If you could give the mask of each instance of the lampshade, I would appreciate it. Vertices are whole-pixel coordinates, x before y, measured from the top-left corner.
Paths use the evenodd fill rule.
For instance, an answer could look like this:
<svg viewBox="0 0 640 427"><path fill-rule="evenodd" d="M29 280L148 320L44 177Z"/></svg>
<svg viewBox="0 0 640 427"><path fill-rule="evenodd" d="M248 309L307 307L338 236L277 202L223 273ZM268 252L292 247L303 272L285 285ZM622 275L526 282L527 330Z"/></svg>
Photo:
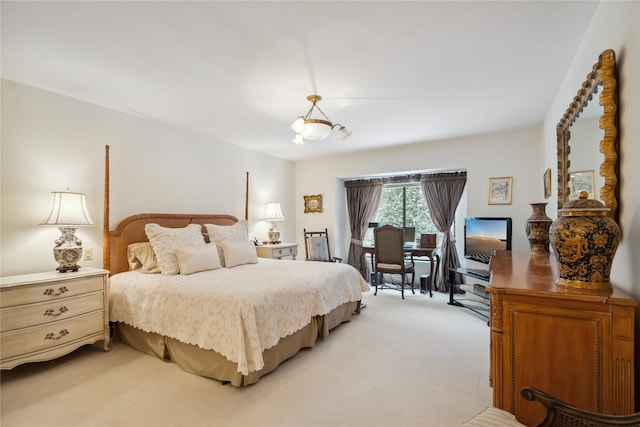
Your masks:
<svg viewBox="0 0 640 427"><path fill-rule="evenodd" d="M308 140L320 140L328 137L332 130L331 123L323 120L305 119L304 129L301 133L302 137Z"/></svg>
<svg viewBox="0 0 640 427"><path fill-rule="evenodd" d="M281 221L285 219L282 213L280 203L276 202L267 203L266 207L264 220L269 221Z"/></svg>
<svg viewBox="0 0 640 427"><path fill-rule="evenodd" d="M47 219L40 224L45 225L71 225L78 226L94 224L89 215L86 203L86 197L84 193L64 192L52 192L52 198L51 209Z"/></svg>

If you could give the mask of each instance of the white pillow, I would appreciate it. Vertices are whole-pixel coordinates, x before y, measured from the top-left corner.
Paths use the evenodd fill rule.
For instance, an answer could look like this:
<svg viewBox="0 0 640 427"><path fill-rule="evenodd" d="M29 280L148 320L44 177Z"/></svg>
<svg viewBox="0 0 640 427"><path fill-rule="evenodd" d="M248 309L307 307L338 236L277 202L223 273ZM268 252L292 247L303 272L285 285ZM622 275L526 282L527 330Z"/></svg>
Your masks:
<svg viewBox="0 0 640 427"><path fill-rule="evenodd" d="M190 224L183 228L167 228L154 223L145 224L145 232L152 246L157 258L159 267L162 274L178 274L180 271L175 251L178 247L195 246L203 246L207 243L205 243L200 224Z"/></svg>
<svg viewBox="0 0 640 427"><path fill-rule="evenodd" d="M241 220L234 224L229 226L209 224L204 224L209 235L210 241L216 244L218 248L218 253L223 267L226 266L226 260L222 248L223 243L227 242L242 241L248 241L247 220Z"/></svg>
<svg viewBox="0 0 640 427"><path fill-rule="evenodd" d="M202 271L218 269L222 267L220 262L216 245L212 243L204 246L193 246L177 248L176 253L177 260L179 265L180 273L186 275Z"/></svg>
<svg viewBox="0 0 640 427"><path fill-rule="evenodd" d="M258 262L257 254L254 243L245 239L244 241L230 241L222 244L226 267L232 267L245 264L254 264Z"/></svg>

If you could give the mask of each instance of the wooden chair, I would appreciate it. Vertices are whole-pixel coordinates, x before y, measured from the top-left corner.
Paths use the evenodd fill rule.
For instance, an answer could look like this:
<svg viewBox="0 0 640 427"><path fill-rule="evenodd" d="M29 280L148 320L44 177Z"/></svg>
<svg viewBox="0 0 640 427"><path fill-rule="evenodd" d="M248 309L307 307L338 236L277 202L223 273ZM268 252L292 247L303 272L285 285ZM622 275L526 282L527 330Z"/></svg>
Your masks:
<svg viewBox="0 0 640 427"><path fill-rule="evenodd" d="M342 262L344 259L337 257L332 257L330 251L328 236L328 231L325 227L325 231L312 231L308 232L304 228L305 248L306 257L305 260L310 261L335 262Z"/></svg>
<svg viewBox="0 0 640 427"><path fill-rule="evenodd" d="M559 427L570 426L593 427L620 426L640 426L640 413L636 413L627 415L613 415L596 413L579 409L569 405L542 391L529 387L523 387L520 394L526 399L530 401L537 401L543 404L547 411L545 419L535 427Z"/></svg>
<svg viewBox="0 0 640 427"><path fill-rule="evenodd" d="M374 229L374 254L373 259L375 282L375 290L374 295L377 295L378 286L383 287L381 280L384 273L401 276L401 285L398 287L404 300L404 291L406 280L406 275L411 273L411 289L413 294L415 294L414 286L415 278L415 266L412 253L409 253L409 259L406 258L407 255L403 247L403 229L387 225Z"/></svg>

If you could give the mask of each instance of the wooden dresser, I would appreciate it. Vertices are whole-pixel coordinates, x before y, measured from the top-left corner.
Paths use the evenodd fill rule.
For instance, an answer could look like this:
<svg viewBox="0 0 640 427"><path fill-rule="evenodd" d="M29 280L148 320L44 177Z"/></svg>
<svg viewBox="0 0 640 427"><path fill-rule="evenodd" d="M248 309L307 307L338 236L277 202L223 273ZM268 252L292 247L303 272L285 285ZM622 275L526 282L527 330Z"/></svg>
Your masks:
<svg viewBox="0 0 640 427"><path fill-rule="evenodd" d="M104 339L104 349L108 352L110 338L108 320L108 270L85 267L76 272L60 273L56 271L16 276L2 277L0 284L0 369L10 369L22 363L54 359L70 352L85 344L90 344Z"/></svg>
<svg viewBox="0 0 640 427"><path fill-rule="evenodd" d="M614 287L613 292L575 291L556 287L557 268L554 256L533 256L526 252L498 251L491 261L490 268L492 275L490 285L486 288L490 295L491 337L490 379L493 389L493 405L514 414L521 423L534 426L544 418L545 410L540 403L527 401L520 396L521 387L528 386L536 388L581 409L610 414L628 414L634 412L634 324L637 301Z"/></svg>

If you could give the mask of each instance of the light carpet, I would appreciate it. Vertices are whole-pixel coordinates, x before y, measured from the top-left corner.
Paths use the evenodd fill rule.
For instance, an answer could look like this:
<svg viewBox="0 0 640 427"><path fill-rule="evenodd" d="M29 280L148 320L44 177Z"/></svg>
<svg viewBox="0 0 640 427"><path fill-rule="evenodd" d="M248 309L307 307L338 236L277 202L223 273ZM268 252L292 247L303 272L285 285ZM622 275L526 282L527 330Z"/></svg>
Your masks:
<svg viewBox="0 0 640 427"><path fill-rule="evenodd" d="M245 388L238 388L182 371L177 365L138 352L119 342L113 343L111 352L103 353L100 343L85 347L54 361L22 365L0 374L0 422L3 427L16 426L457 426L492 403L492 392L489 386L489 329L486 321L466 309L447 305L447 294L435 293L433 298L408 292L404 302L397 291L385 290L374 296L372 291L365 295L366 308L349 322L335 329L312 349L302 351L256 384Z"/></svg>

